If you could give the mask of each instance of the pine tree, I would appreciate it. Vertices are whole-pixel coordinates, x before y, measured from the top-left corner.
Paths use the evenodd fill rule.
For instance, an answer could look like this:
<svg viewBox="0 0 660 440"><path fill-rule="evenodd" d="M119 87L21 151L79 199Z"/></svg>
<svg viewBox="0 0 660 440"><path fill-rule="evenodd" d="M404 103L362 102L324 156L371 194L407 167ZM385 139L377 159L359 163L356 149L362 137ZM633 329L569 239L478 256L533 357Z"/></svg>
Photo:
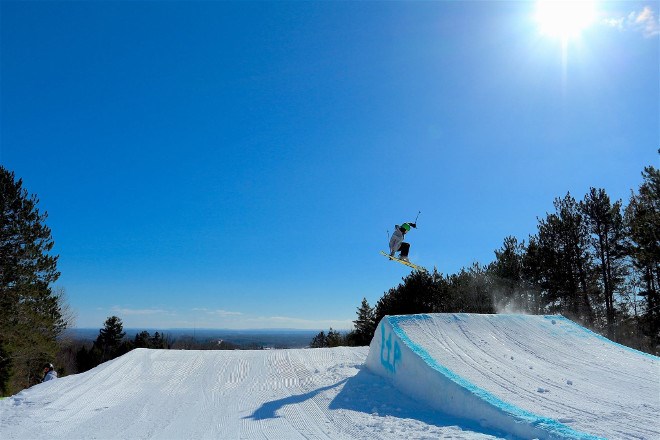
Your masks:
<svg viewBox="0 0 660 440"><path fill-rule="evenodd" d="M449 307L447 311L461 313L477 313L488 314L496 312L493 302L492 287L488 276L485 269L475 262L472 266L466 269L462 268L460 272L448 277Z"/></svg>
<svg viewBox="0 0 660 440"><path fill-rule="evenodd" d="M615 338L615 294L622 286L625 278L624 247L625 233L620 200L612 204L604 189L591 188L580 206L585 218L588 230L591 235L591 242L596 261L596 267L599 274L600 282L605 303L605 309L608 337Z"/></svg>
<svg viewBox="0 0 660 440"><path fill-rule="evenodd" d="M524 244L519 244L517 238L512 236L508 236L504 240L502 248L495 251L496 261L489 270L504 282L504 285L507 290L507 296L512 296L514 289L520 285L522 280L522 253L524 250Z"/></svg>
<svg viewBox="0 0 660 440"><path fill-rule="evenodd" d="M344 344L343 343L341 334L337 331L330 328L326 338L326 346L329 347L337 347Z"/></svg>
<svg viewBox="0 0 660 440"><path fill-rule="evenodd" d="M310 348L320 348L327 347L327 339L326 335L324 331L322 331L316 335L313 339L310 344Z"/></svg>
<svg viewBox="0 0 660 440"><path fill-rule="evenodd" d="M660 346L660 170L650 166L645 168L642 174L644 180L637 195L633 195L625 211L626 228L629 241L628 250L635 268L638 272L642 281L643 288L640 294L646 301L646 309L643 317L644 331L651 341L652 350Z"/></svg>
<svg viewBox="0 0 660 440"><path fill-rule="evenodd" d="M352 342L354 345L361 346L369 345L374 334L377 324L375 321L374 309L369 304L365 297L363 299L361 305L357 310L358 319L354 321L355 330L351 335Z"/></svg>
<svg viewBox="0 0 660 440"><path fill-rule="evenodd" d="M531 269L539 279L544 295L543 302L549 306L549 311L565 313L591 326L594 320L593 306L590 296L594 292L593 267L593 258L589 250L589 232L577 201L568 193L563 199L556 198L554 202L556 213L548 214L546 218L539 221L538 234L529 240L535 249L534 259L527 262L539 265Z"/></svg>
<svg viewBox="0 0 660 440"><path fill-rule="evenodd" d="M40 380L41 364L54 359L57 348L56 338L68 325L62 315L63 297L52 290L52 285L61 274L57 271L57 256L51 254L54 244L50 230L45 224L47 213L41 213L37 207L39 201L35 195L29 195L20 178L16 181L15 174L0 165L0 390L3 394L15 392Z"/></svg>
<svg viewBox="0 0 660 440"><path fill-rule="evenodd" d="M510 236L504 239L502 248L495 251L496 260L488 266L488 275L493 281L493 291L495 304L498 309L510 311L521 311L534 313L538 312L540 302L538 292L528 278L525 265L526 259L526 247L524 242L519 243L516 237Z"/></svg>
<svg viewBox="0 0 660 440"><path fill-rule="evenodd" d="M414 271L403 279L403 283L396 287L389 290L377 303L375 307L375 322L378 323L385 315L395 315L440 312L446 312L451 311L444 309L447 302L445 286L442 279L436 271L431 274L421 271Z"/></svg>
<svg viewBox="0 0 660 440"><path fill-rule="evenodd" d="M105 321L104 328L100 329L99 335L94 345L101 351L101 363L114 358L122 354L122 342L125 336L121 319L116 316L111 316Z"/></svg>
<svg viewBox="0 0 660 440"><path fill-rule="evenodd" d="M136 334L134 339L132 343L132 348L140 348L163 349L168 348L168 342L165 335L158 332L158 330L152 337L148 331L143 331ZM226 345L228 344L222 342Z"/></svg>
<svg viewBox="0 0 660 440"><path fill-rule="evenodd" d="M135 337L133 343L135 348L149 348L150 346L150 341L151 337L148 331L143 331L135 335Z"/></svg>
<svg viewBox="0 0 660 440"><path fill-rule="evenodd" d="M150 338L150 348L164 348L164 341L159 332L155 332L153 338Z"/></svg>

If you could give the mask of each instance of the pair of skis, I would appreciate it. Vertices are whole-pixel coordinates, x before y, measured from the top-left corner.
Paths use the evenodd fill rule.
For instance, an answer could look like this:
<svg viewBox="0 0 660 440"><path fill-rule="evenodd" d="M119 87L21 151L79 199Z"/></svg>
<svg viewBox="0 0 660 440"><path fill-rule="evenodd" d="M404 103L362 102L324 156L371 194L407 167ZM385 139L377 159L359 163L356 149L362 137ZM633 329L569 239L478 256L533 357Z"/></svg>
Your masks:
<svg viewBox="0 0 660 440"><path fill-rule="evenodd" d="M383 251L380 251L381 254L385 256L389 259L412 268L419 271L427 272L429 271L425 268L417 265L408 261L392 256L387 253Z"/></svg>

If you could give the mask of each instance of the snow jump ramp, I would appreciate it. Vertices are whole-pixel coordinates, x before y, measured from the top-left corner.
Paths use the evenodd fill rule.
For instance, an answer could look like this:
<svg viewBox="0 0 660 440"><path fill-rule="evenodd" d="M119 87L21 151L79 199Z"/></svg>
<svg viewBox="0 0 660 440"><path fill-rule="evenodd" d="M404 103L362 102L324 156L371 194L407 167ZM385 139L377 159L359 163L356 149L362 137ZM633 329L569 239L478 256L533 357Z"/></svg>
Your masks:
<svg viewBox="0 0 660 440"><path fill-rule="evenodd" d="M374 373L389 378L400 391L441 411L517 438L533 439L660 438L660 427L657 421L660 413L660 359L615 343L584 328L561 316L446 314L422 314L418 315L387 316L381 320L371 343L365 366ZM602 425L602 419L616 420L614 424Z"/></svg>

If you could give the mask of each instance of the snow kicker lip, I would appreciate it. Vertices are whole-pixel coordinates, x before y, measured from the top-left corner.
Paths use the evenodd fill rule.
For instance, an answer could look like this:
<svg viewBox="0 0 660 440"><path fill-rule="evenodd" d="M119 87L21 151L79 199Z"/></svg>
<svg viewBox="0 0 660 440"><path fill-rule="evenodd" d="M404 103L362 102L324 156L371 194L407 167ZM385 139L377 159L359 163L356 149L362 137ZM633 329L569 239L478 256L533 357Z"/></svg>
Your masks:
<svg viewBox="0 0 660 440"><path fill-rule="evenodd" d="M483 426L521 438L593 440L603 438L594 435L578 431L554 419L538 415L506 402L484 389L479 387L445 367L420 345L411 339L401 325L404 322L429 320L431 315L415 315L385 316L379 324L371 344L366 364L372 372L390 378L401 391L425 402L435 408L457 417L476 422ZM550 316L549 318L564 320L562 316Z"/></svg>

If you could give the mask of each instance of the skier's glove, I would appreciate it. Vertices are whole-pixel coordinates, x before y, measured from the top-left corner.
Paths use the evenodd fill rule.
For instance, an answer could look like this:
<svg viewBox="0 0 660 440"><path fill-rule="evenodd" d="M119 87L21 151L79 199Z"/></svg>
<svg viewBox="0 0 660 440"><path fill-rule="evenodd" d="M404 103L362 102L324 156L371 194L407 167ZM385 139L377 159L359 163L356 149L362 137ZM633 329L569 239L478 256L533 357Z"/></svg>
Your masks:
<svg viewBox="0 0 660 440"><path fill-rule="evenodd" d="M416 228L416 223L410 223L411 227Z"/></svg>

